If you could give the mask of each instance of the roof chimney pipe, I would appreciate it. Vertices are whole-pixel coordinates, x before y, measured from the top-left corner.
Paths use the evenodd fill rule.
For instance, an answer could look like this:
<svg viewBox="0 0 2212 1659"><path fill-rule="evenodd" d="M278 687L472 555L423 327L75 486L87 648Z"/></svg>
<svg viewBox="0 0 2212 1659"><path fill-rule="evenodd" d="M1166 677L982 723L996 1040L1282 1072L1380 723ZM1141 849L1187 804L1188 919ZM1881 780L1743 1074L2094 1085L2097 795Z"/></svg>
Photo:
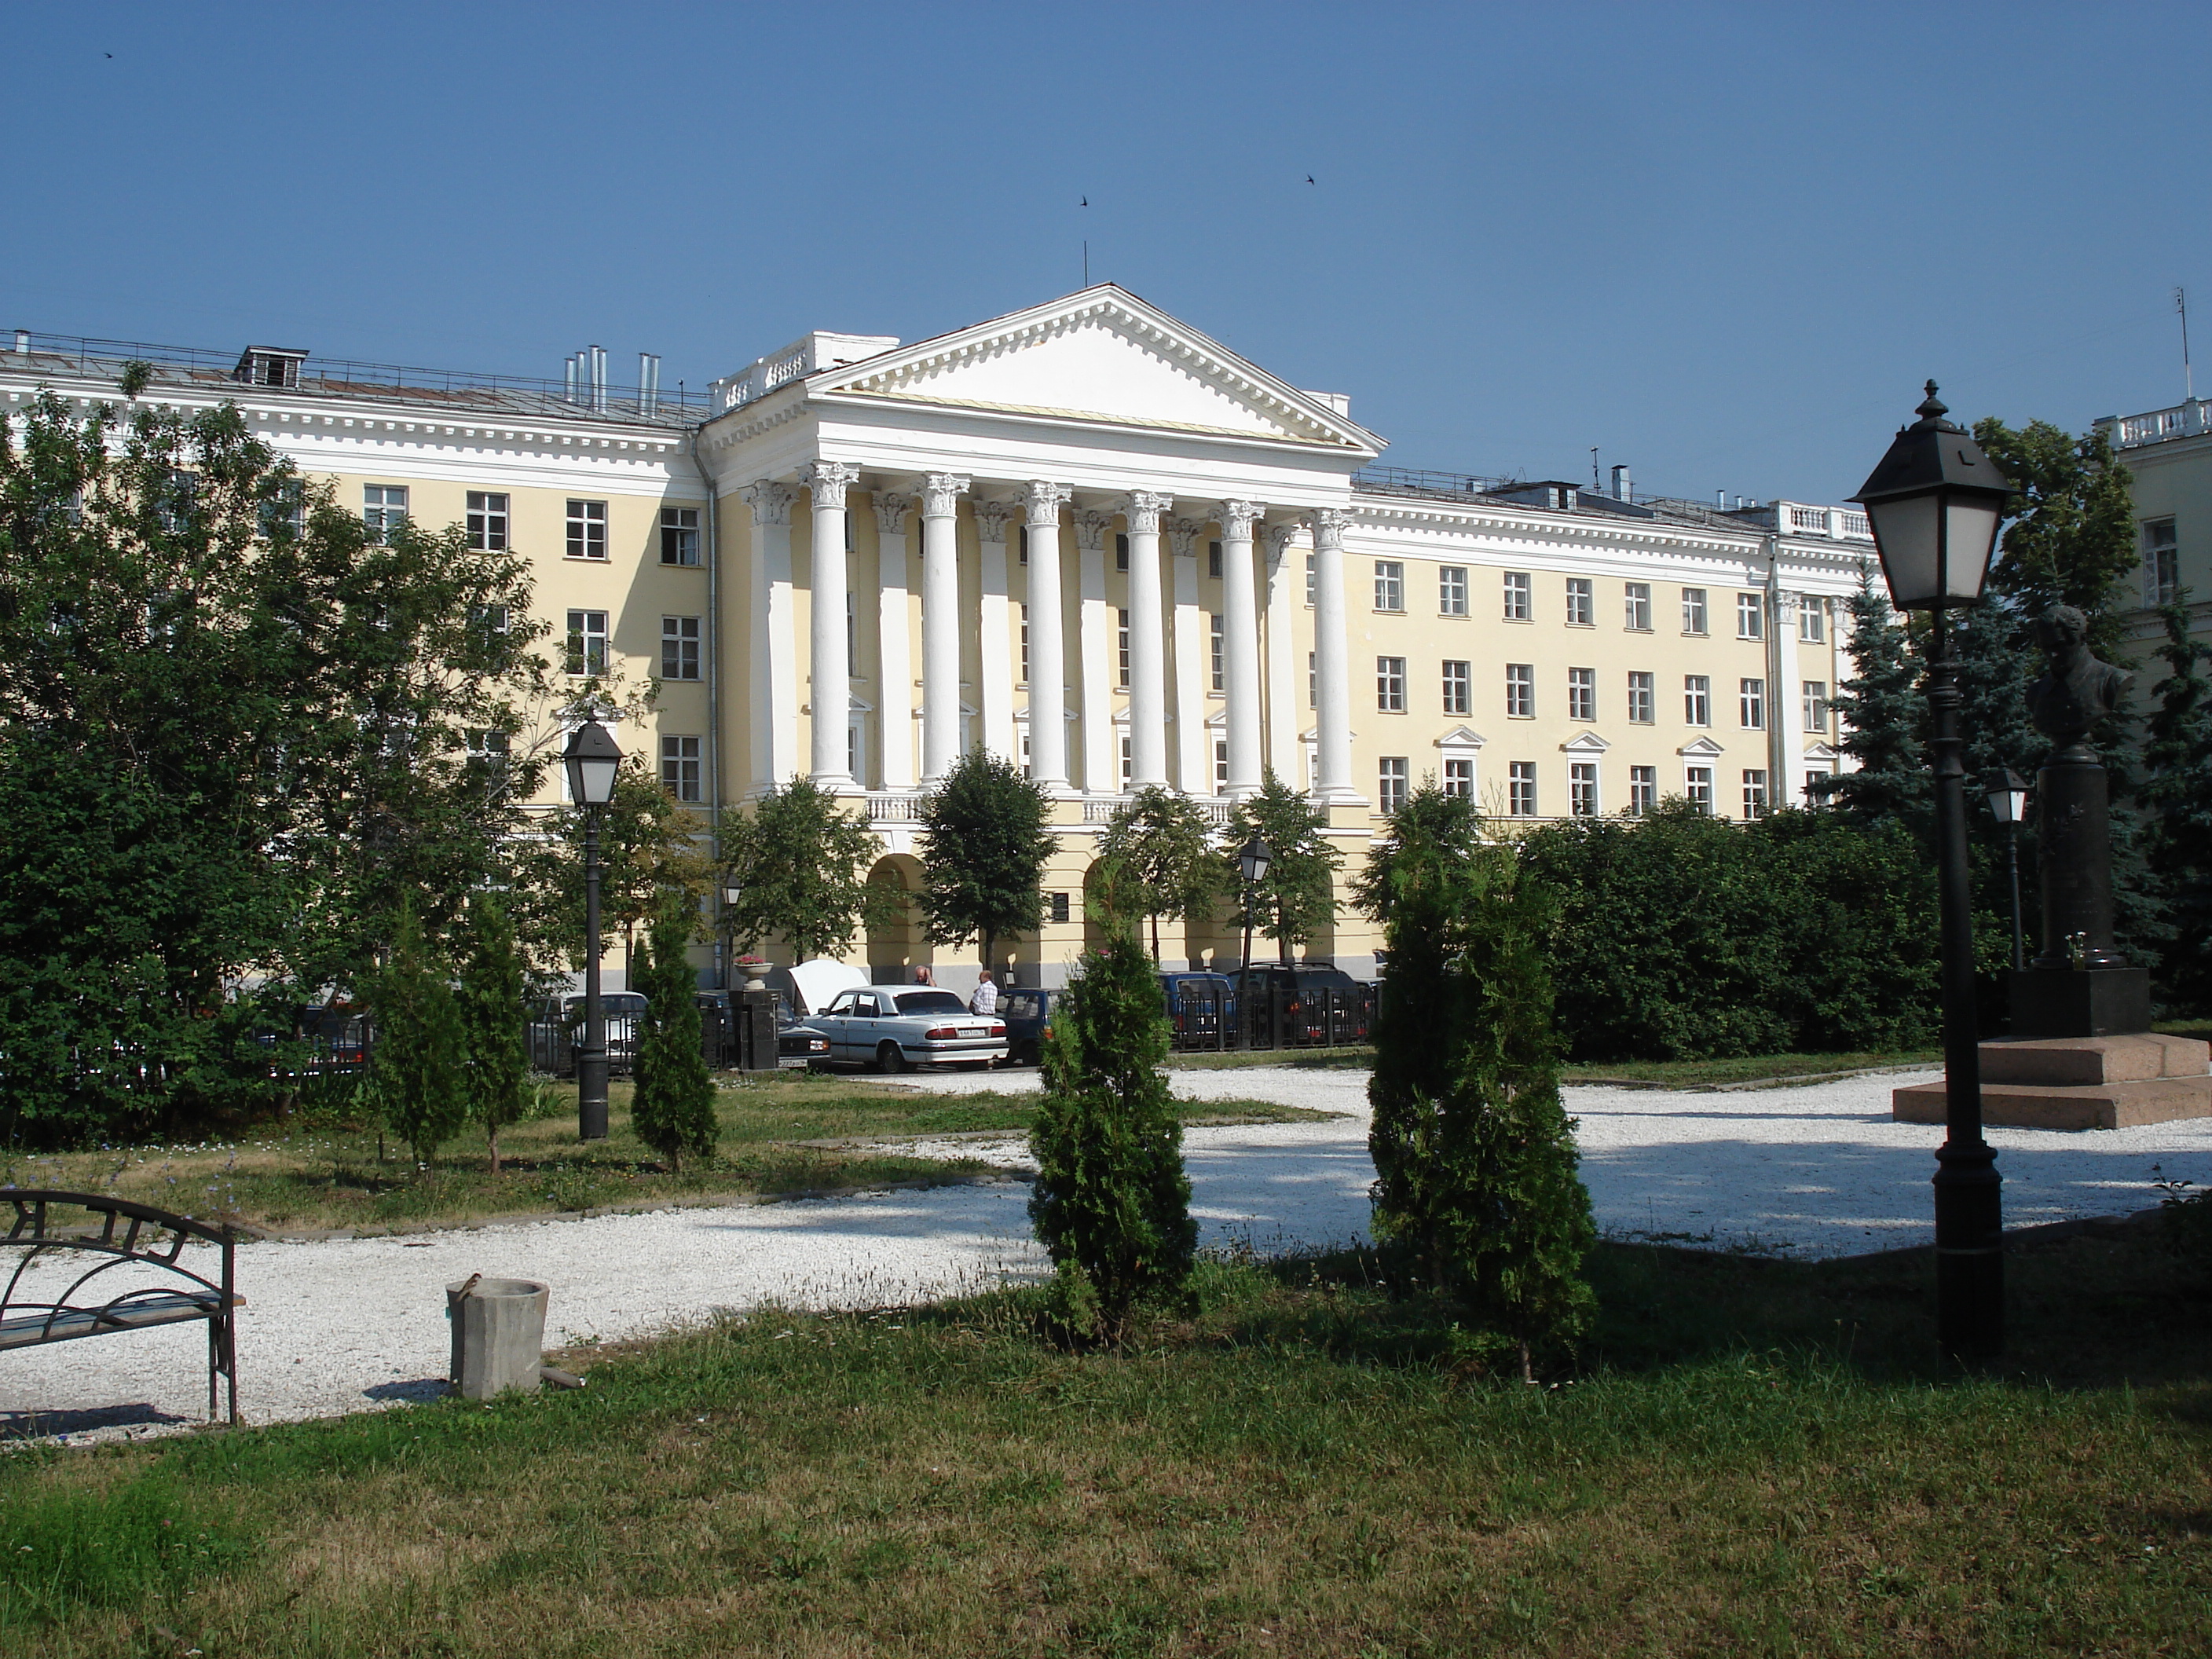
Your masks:
<svg viewBox="0 0 2212 1659"><path fill-rule="evenodd" d="M1632 504L1632 487L1630 469L1626 465L1615 465L1611 469L1612 495L1613 499Z"/></svg>

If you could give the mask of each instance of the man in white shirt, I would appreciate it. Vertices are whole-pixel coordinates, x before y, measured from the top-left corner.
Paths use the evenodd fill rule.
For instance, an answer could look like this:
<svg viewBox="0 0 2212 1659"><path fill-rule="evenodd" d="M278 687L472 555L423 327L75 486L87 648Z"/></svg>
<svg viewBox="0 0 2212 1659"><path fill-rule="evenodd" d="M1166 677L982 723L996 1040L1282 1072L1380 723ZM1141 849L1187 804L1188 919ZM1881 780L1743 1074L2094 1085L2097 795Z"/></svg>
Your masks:
<svg viewBox="0 0 2212 1659"><path fill-rule="evenodd" d="M970 1012L977 1016L994 1016L1000 994L988 969L984 969L981 973L969 1005Z"/></svg>

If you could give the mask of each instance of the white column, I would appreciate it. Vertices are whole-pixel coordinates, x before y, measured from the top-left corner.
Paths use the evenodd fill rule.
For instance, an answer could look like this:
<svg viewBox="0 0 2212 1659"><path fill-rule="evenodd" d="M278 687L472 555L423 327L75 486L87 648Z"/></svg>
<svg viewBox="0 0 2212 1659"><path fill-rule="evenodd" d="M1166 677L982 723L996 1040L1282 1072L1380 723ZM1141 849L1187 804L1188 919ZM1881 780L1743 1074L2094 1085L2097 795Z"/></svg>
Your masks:
<svg viewBox="0 0 2212 1659"><path fill-rule="evenodd" d="M1012 654L1015 648L1012 632L1006 557L1006 523L1017 504L1005 500L979 500L974 504L980 550L978 646L980 747L1008 760L1018 759L1012 719Z"/></svg>
<svg viewBox="0 0 2212 1659"><path fill-rule="evenodd" d="M1167 785L1165 685L1165 655L1163 632L1159 536L1160 518L1173 503L1167 495L1142 491L1131 494L1124 502L1129 545L1127 593L1130 618L1130 679L1128 703L1133 789Z"/></svg>
<svg viewBox="0 0 2212 1659"><path fill-rule="evenodd" d="M1197 544L1206 527L1202 520L1178 517L1167 525L1173 579L1173 652L1175 697L1171 718L1176 737L1176 781L1183 793L1194 798L1211 797L1213 788L1207 719L1210 682L1210 630L1206 612L1200 607Z"/></svg>
<svg viewBox="0 0 2212 1659"><path fill-rule="evenodd" d="M1115 616L1106 599L1104 539L1112 525L1112 514L1094 509L1079 509L1073 515L1079 550L1080 656L1079 704L1084 749L1083 788L1093 795L1112 795L1120 793L1119 745L1113 716L1112 696L1117 666Z"/></svg>
<svg viewBox="0 0 2212 1659"><path fill-rule="evenodd" d="M1806 744L1798 634L1800 605L1818 602L1793 592L1776 590L1770 623L1773 635L1769 709L1771 769L1768 798L1771 808L1808 805L1802 792Z"/></svg>
<svg viewBox="0 0 2212 1659"><path fill-rule="evenodd" d="M1267 766L1285 787L1301 787L1303 760L1300 729L1306 713L1305 680L1296 654L1296 616L1303 603L1303 564L1290 545L1299 527L1294 523L1267 526L1264 538L1267 561Z"/></svg>
<svg viewBox="0 0 2212 1659"><path fill-rule="evenodd" d="M875 492L873 502L878 526L878 659L881 682L877 700L882 786L887 790L909 789L915 783L909 605L906 519L915 504L915 498L901 492Z"/></svg>
<svg viewBox="0 0 2212 1659"><path fill-rule="evenodd" d="M750 568L749 675L751 728L750 784L755 793L791 781L798 773L797 713L799 702L790 539L790 511L799 492L791 485L763 479L740 492L753 512Z"/></svg>
<svg viewBox="0 0 2212 1659"><path fill-rule="evenodd" d="M833 793L857 793L860 785L849 775L847 749L851 693L848 629L849 589L847 557L847 494L859 477L859 467L848 463L816 461L804 475L812 495L811 531L810 693L811 775L817 786Z"/></svg>
<svg viewBox="0 0 2212 1659"><path fill-rule="evenodd" d="M1364 801L1352 781L1351 714L1343 534L1351 515L1347 508L1315 508L1309 516L1315 539L1316 560L1315 624L1317 684L1316 779L1313 796L1317 802L1356 805Z"/></svg>
<svg viewBox="0 0 2212 1659"><path fill-rule="evenodd" d="M1226 794L1238 799L1257 792L1261 771L1259 634L1254 562L1253 528L1264 509L1260 503L1232 500L1221 502L1218 518L1223 532L1223 573L1222 601L1227 751Z"/></svg>
<svg viewBox="0 0 2212 1659"><path fill-rule="evenodd" d="M934 785L958 758L960 742L959 688L960 647L957 525L957 505L970 481L956 474L927 475L922 497L923 575L923 738L924 782Z"/></svg>
<svg viewBox="0 0 2212 1659"><path fill-rule="evenodd" d="M1026 485L1022 496L1028 534L1029 723L1031 778L1042 787L1056 793L1068 791L1061 574L1061 507L1072 498L1072 487L1045 481L1032 481Z"/></svg>

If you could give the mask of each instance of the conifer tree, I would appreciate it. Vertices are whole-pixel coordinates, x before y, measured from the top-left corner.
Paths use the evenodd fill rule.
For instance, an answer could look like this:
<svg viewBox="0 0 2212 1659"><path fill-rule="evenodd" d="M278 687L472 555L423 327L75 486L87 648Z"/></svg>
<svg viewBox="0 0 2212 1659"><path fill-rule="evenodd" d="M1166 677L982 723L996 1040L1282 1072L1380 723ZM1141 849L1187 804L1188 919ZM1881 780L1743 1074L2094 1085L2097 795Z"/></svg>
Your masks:
<svg viewBox="0 0 2212 1659"><path fill-rule="evenodd" d="M1856 769L1817 782L1815 794L1865 824L1894 819L1918 830L1932 817L1932 799L1925 744L1926 704L1919 689L1920 666L1905 625L1898 619L1870 567L1861 569L1859 587L1848 601L1851 618L1849 647L1854 678L1839 687L1833 701L1843 726L1838 746L1857 763Z"/></svg>
<svg viewBox="0 0 2212 1659"><path fill-rule="evenodd" d="M2192 636L2186 589L2159 611L2166 636L2157 651L2168 672L2152 690L2158 704L2149 716L2143 758L2148 775L2141 796L2150 819L2148 851L2151 868L2165 887L2171 908L2172 934L2164 954L2161 989L2177 1010L2197 1014L2212 1008L2212 686L2201 670L2212 650Z"/></svg>
<svg viewBox="0 0 2212 1659"><path fill-rule="evenodd" d="M1158 978L1130 912L1115 901L1121 883L1111 868L1092 891L1107 930L1103 944L1085 954L1054 1015L1043 1054L1044 1091L1030 1144L1039 1165L1029 1210L1036 1235L1056 1264L1060 1316L1078 1334L1120 1342L1130 1310L1141 1298L1172 1296L1182 1288L1190 1268L1198 1229L1188 1213L1189 1186L1181 1155L1182 1129L1163 1067L1170 1036Z"/></svg>
<svg viewBox="0 0 2212 1659"><path fill-rule="evenodd" d="M665 894L652 919L636 981L648 1004L639 1027L633 1081L632 1123L638 1138L665 1159L672 1173L680 1172L684 1156L711 1157L718 1138L714 1085L703 1054L696 975L687 957L696 915L690 896L678 889Z"/></svg>
<svg viewBox="0 0 2212 1659"><path fill-rule="evenodd" d="M465 1041L460 1006L453 993L443 956L427 938L410 900L402 900L390 961L375 976L371 1001L374 1042L366 1088L369 1101L388 1127L410 1146L418 1165L427 1165L441 1146L458 1133L467 1119L468 1099L462 1079Z"/></svg>
<svg viewBox="0 0 2212 1659"><path fill-rule="evenodd" d="M491 1172L501 1170L500 1130L524 1117L529 1108L529 1054L525 1023L526 967L505 904L493 895L479 893L468 909L470 951L462 969L458 993L463 1030L464 1079L468 1115L484 1127Z"/></svg>
<svg viewBox="0 0 2212 1659"><path fill-rule="evenodd" d="M1219 873L1208 846L1209 826L1197 803L1158 786L1148 786L1116 806L1098 845L1099 858L1115 864L1123 873L1121 899L1150 922L1152 957L1160 959L1159 924L1163 917L1187 922L1211 915L1219 897Z"/></svg>
<svg viewBox="0 0 2212 1659"><path fill-rule="evenodd" d="M1376 1169L1372 1229L1408 1275L1461 1304L1493 1345L1515 1355L1523 1380L1532 1380L1537 1355L1572 1341L1587 1326L1595 1304L1581 1265L1595 1237L1589 1197L1577 1175L1573 1127L1561 1103L1547 948L1552 901L1506 847L1466 846L1423 831L1424 815L1406 823L1398 848L1367 896L1369 912L1384 921L1390 957L1378 1012L1370 1149Z"/></svg>

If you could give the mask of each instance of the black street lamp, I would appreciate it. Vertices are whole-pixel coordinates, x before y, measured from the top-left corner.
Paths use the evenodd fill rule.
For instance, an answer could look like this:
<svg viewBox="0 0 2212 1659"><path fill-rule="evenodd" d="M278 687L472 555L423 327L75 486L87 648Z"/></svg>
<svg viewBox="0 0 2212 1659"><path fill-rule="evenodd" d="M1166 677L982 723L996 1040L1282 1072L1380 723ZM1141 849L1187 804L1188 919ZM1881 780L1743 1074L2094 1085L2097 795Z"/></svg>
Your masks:
<svg viewBox="0 0 2212 1659"><path fill-rule="evenodd" d="M1932 611L1932 646L1928 667L1939 883L1947 1132L1934 1179L1939 1337L1946 1352L1966 1359L2001 1352L2003 1337L2001 1178L1983 1133L1978 1025L1958 672L1947 611L1974 605L1982 591L2011 486L1962 427L1949 422L1931 380L1917 422L1901 430L1854 501L1865 506L1893 602L1899 609Z"/></svg>
<svg viewBox="0 0 2212 1659"><path fill-rule="evenodd" d="M593 717L572 733L563 756L571 798L584 808L584 866L586 911L585 1020L584 1041L576 1052L580 1139L586 1142L608 1138L608 1061L600 974L600 872L598 837L599 813L611 799L623 754L609 732Z"/></svg>
<svg viewBox="0 0 2212 1659"><path fill-rule="evenodd" d="M734 988L732 975L734 963L734 925L733 914L742 896L741 884L729 879L721 887L721 925L722 981L725 991Z"/></svg>
<svg viewBox="0 0 2212 1659"><path fill-rule="evenodd" d="M2018 855L2018 835L2025 813L2027 793L2027 781L2008 768L1990 768L1983 774L1984 792L1994 819L2006 830L2010 897L2010 918L2013 969L2016 972L2025 970L2024 944Z"/></svg>
<svg viewBox="0 0 2212 1659"><path fill-rule="evenodd" d="M1240 963L1240 1026L1249 1030L1251 1016L1249 1006L1252 980L1250 970L1250 950L1255 921L1254 910L1256 888L1270 869L1273 855L1255 830L1239 854L1238 864L1243 883L1244 921L1242 958Z"/></svg>

